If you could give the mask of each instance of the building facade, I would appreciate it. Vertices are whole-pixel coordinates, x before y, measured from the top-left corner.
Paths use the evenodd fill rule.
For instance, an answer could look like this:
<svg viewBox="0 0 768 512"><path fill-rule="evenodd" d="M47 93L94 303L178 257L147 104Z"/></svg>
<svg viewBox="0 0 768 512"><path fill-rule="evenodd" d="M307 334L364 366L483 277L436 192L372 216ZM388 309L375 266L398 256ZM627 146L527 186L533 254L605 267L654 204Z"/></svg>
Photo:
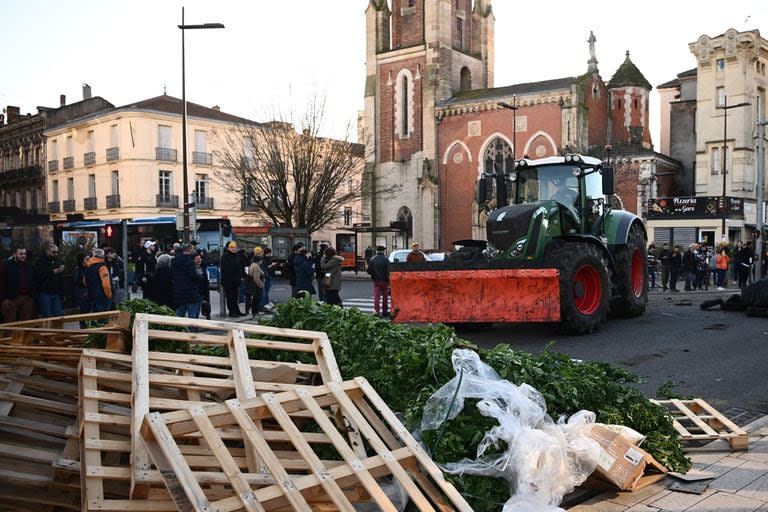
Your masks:
<svg viewBox="0 0 768 512"><path fill-rule="evenodd" d="M759 155L758 122L765 120L768 58L768 42L757 29L741 32L731 29L717 36L702 35L688 47L696 60L696 68L679 74L676 79L659 86L662 91L662 118L669 117L667 138L662 144L668 144L670 155L680 160L684 166L679 194L674 198L661 198L663 205L653 204L649 224L657 239L683 244L701 241L716 243L724 239L731 243L752 238L762 214L757 211L757 198L766 194L757 184L758 167L766 165L765 155ZM727 228L722 228L724 217Z"/></svg>
<svg viewBox="0 0 768 512"><path fill-rule="evenodd" d="M21 115L19 106L6 106L5 115L0 115L0 206L15 207L29 214L43 214L47 212L46 191L47 158L44 131L48 128L86 114L113 107L110 103L99 97L92 98L90 88L86 84L83 89L84 100L67 105L65 95L60 96L60 104L59 108L37 107L37 113Z"/></svg>
<svg viewBox="0 0 768 512"><path fill-rule="evenodd" d="M485 208L474 200L476 183L487 163L498 155L535 158L578 152L602 156L606 144L613 143L617 159L617 182L623 207L643 215L649 198L658 197L660 187L665 190L680 164L652 151L648 118L650 85L628 56L608 84L600 77L593 33L588 40L589 58L585 72L579 76L493 87L494 19L490 0L392 0L392 10L385 0L370 0L367 11L367 70L364 120L367 131L366 174L375 187L399 186L401 191L392 198L371 196L369 205L371 225L383 228L396 221L407 227L407 235L378 233L375 242L396 249L412 238L424 246L449 250L454 240L485 237Z"/></svg>

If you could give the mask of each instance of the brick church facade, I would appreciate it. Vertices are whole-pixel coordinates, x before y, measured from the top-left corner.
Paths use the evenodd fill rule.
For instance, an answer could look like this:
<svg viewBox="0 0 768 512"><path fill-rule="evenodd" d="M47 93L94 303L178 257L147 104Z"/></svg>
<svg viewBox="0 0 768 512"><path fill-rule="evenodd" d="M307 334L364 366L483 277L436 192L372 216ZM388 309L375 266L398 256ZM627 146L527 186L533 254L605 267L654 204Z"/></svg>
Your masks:
<svg viewBox="0 0 768 512"><path fill-rule="evenodd" d="M367 11L367 75L365 92L366 176L375 191L366 205L372 226L389 226L394 220L406 223L408 235L384 232L374 234L374 243L387 245L388 249L401 248L410 240L418 241L426 248L449 250L454 239L485 238L485 210L475 202L475 187L487 159L493 159L498 152L522 157L539 158L577 152L601 156L605 144L613 144L619 154L617 170L618 199L624 207L639 214L649 198L666 188L664 175L673 176L677 163L652 151L648 121L650 85L628 56L607 84L599 74L595 52L595 37L590 33L588 45L590 57L583 75L494 88L494 18L490 0L395 0L370 0Z"/></svg>

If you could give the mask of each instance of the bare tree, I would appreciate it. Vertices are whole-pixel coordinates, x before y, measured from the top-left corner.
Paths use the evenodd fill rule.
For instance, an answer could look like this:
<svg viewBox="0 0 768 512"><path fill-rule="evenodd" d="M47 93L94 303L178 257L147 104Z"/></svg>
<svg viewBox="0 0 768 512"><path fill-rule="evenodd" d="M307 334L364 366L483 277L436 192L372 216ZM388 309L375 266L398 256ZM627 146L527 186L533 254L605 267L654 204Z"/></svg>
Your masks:
<svg viewBox="0 0 768 512"><path fill-rule="evenodd" d="M215 172L215 178L224 189L236 195L246 208L261 212L263 220L269 220L277 226L307 228L310 233L319 230L335 219L343 208L358 200L363 192L364 145L347 141L350 131L348 126L345 141L319 137L325 111L325 101L316 99L310 103L299 124L300 133L291 123L278 121L262 124L257 123L240 125L234 130L217 133L217 157L225 170Z"/></svg>

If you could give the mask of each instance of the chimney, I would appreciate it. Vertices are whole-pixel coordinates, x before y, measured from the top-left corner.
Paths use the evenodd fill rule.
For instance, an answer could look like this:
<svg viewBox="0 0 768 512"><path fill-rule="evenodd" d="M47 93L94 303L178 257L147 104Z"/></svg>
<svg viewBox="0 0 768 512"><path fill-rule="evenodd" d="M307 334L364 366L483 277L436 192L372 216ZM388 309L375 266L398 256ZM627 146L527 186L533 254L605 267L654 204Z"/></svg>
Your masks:
<svg viewBox="0 0 768 512"><path fill-rule="evenodd" d="M19 116L20 118L20 108L16 106L12 106L8 105L6 109L8 124L10 124L16 121Z"/></svg>
<svg viewBox="0 0 768 512"><path fill-rule="evenodd" d="M219 111L220 111L220 106L218 105L214 105L212 108L211 106L212 110Z"/></svg>
<svg viewBox="0 0 768 512"><path fill-rule="evenodd" d="M84 83L82 87L83 99L84 100L92 99L91 98L91 87L86 83Z"/></svg>
<svg viewBox="0 0 768 512"><path fill-rule="evenodd" d="M66 105L66 95L62 94L60 96L60 106L62 107Z"/></svg>

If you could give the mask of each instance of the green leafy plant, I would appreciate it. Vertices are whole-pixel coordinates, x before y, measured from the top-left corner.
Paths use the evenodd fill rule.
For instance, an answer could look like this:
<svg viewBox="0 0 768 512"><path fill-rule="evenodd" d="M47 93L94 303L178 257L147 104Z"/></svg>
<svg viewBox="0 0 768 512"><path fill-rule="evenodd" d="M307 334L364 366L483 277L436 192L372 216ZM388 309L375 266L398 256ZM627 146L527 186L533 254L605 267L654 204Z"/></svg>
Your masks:
<svg viewBox="0 0 768 512"><path fill-rule="evenodd" d="M425 402L437 389L454 377L451 359L453 348L473 346L457 337L453 329L442 325L408 327L390 323L362 313L353 308L340 308L321 304L305 298L279 305L274 317L265 323L278 327L325 331L329 335L343 379L364 376L393 410L403 413L409 428L418 427ZM643 447L670 470L686 472L692 464L685 456L669 417L663 408L652 403L634 386L639 380L636 375L602 362L581 362L547 348L540 356L520 352L502 344L490 350L478 350L482 360L494 368L502 377L516 384L528 383L544 395L551 416L570 415L582 409L594 411L599 422L626 425L646 435L647 439ZM424 441L431 450L433 458L440 463L475 457L478 444L484 433L495 424L494 420L481 416L470 400L460 415L446 423L439 434L434 431L424 432ZM477 511L497 510L510 494L502 481L483 477L449 476Z"/></svg>

